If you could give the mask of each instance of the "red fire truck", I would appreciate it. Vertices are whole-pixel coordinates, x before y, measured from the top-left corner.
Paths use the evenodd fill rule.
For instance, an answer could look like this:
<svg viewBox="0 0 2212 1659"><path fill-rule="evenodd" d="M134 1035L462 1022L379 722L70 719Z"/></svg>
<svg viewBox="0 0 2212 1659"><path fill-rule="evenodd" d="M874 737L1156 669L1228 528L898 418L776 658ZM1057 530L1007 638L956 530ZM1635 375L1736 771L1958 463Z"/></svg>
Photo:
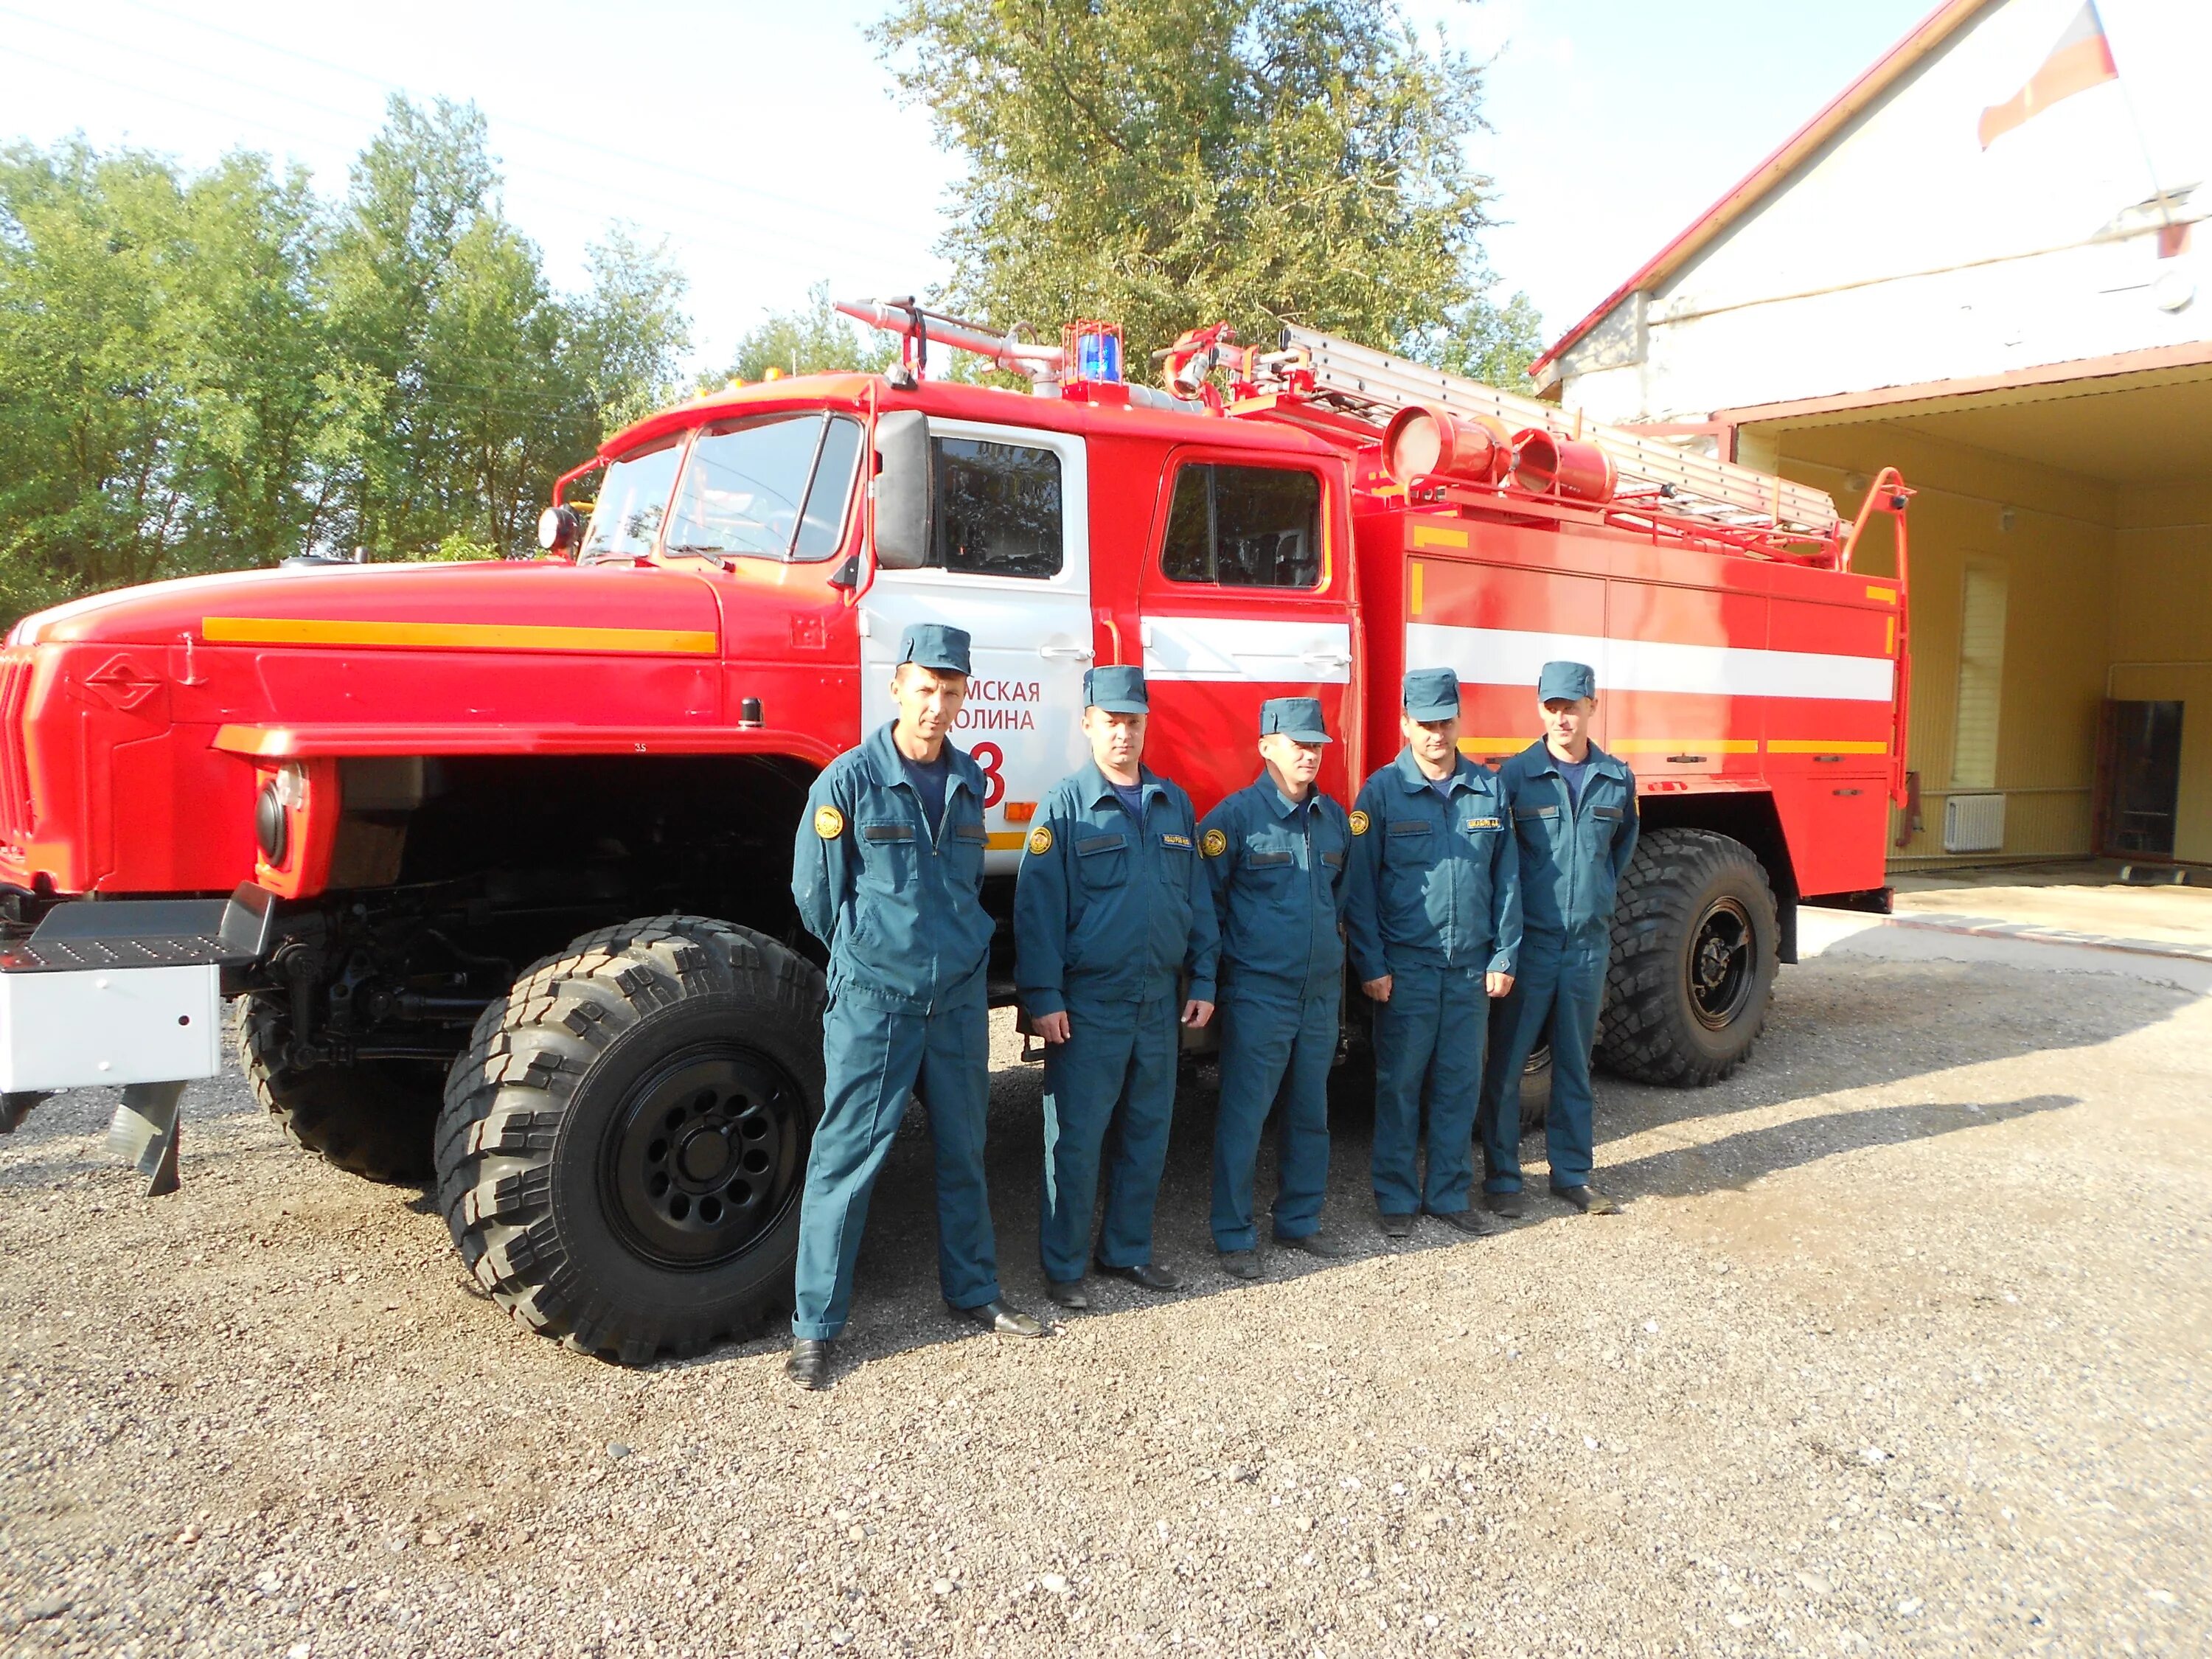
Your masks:
<svg viewBox="0 0 2212 1659"><path fill-rule="evenodd" d="M562 483L541 531L546 556L504 563L370 566L315 558L92 596L24 619L0 650L0 1122L10 1129L46 1091L94 1083L124 1086L113 1141L164 1190L176 1184L179 1081L219 1069L225 1018L250 1086L301 1145L364 1176L434 1180L459 1250L485 1287L527 1325L582 1349L635 1361L744 1330L787 1291L801 1172L819 1102L822 981L786 886L793 833L811 777L890 713L890 655L906 623L943 619L969 631L975 670L958 737L986 772L991 902L1004 914L1028 818L1048 785L1081 763L1081 675L1091 663L1142 662L1155 710L1148 762L1187 786L1201 811L1254 775L1257 704L1273 695L1318 694L1337 734L1322 782L1342 799L1397 749L1395 686L1405 666L1449 663L1466 686L1464 748L1492 763L1530 740L1537 665L1553 656L1591 661L1603 690L1597 738L1638 769L1645 830L1618 920L1601 1059L1643 1079L1694 1084L1723 1075L1750 1048L1806 898L1882 904L1886 803L1903 787L1905 487L1885 473L1851 524L1820 493L1311 332L1243 349L1218 328L1185 337L1159 390L1122 380L1115 330L1080 324L1055 345L1001 338L903 301L848 308L906 342L897 372L781 379L714 393L632 425ZM1041 395L925 378L927 341L979 352ZM1875 516L1893 520L1892 574L1853 568ZM591 472L589 507L562 497Z"/></svg>

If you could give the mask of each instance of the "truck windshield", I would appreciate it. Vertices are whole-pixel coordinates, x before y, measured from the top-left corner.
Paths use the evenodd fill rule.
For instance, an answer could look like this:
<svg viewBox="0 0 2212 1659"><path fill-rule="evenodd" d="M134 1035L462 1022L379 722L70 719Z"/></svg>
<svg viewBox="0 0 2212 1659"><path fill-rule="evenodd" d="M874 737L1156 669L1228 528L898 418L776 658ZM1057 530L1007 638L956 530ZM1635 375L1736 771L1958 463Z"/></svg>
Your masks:
<svg viewBox="0 0 2212 1659"><path fill-rule="evenodd" d="M681 433L611 464L606 469L576 560L580 563L649 556L658 541L681 452Z"/></svg>
<svg viewBox="0 0 2212 1659"><path fill-rule="evenodd" d="M863 428L858 420L822 412L805 412L708 428L694 444L671 511L663 547L665 555L807 561L828 558L840 548Z"/></svg>

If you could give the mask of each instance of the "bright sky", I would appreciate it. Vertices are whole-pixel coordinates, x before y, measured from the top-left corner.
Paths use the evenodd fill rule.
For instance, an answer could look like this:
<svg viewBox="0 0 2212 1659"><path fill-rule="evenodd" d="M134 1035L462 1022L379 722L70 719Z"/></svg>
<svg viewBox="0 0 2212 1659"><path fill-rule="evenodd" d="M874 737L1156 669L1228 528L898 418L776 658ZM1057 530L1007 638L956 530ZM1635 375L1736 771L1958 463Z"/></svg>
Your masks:
<svg viewBox="0 0 2212 1659"><path fill-rule="evenodd" d="M669 240L689 276L700 360L717 365L764 312L798 305L810 283L827 278L837 295L881 295L923 289L944 270L931 249L952 162L931 147L925 112L899 105L862 32L885 0L635 0L620 9L559 0L76 0L68 8L0 3L0 139L47 143L77 131L101 147L132 143L201 166L232 147L270 150L308 167L326 194L343 191L347 163L379 125L388 92L473 99L486 112L512 217L544 247L556 283L580 283L582 247L616 219ZM1489 133L1472 156L1499 188L1489 253L1504 289L1525 289L1541 307L1547 341L1572 323L1905 33L1934 0L1409 0L1413 12L1487 58ZM2117 0L2106 8L2124 76L2128 49Z"/></svg>

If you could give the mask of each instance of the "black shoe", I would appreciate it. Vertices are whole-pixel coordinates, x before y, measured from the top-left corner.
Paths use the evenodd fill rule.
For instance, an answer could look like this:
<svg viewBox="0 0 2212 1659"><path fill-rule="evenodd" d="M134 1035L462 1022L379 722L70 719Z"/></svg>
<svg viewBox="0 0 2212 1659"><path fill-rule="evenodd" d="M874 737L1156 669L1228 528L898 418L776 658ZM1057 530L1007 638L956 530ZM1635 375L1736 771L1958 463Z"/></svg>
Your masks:
<svg viewBox="0 0 2212 1659"><path fill-rule="evenodd" d="M1246 1249L1219 1251L1218 1260L1222 1269L1234 1278L1245 1280L1256 1280L1263 1277L1256 1250Z"/></svg>
<svg viewBox="0 0 2212 1659"><path fill-rule="evenodd" d="M1049 1299L1060 1307L1074 1311L1085 1310L1090 1305L1082 1279L1064 1281L1048 1279L1046 1287Z"/></svg>
<svg viewBox="0 0 2212 1659"><path fill-rule="evenodd" d="M1000 1299L970 1308L957 1308L947 1303L948 1310L956 1317L978 1325L996 1334L1036 1338L1045 1335L1045 1326L1037 1319Z"/></svg>
<svg viewBox="0 0 2212 1659"><path fill-rule="evenodd" d="M1577 1186L1552 1188L1553 1194L1587 1214L1601 1215L1616 1215L1621 1213L1620 1206L1592 1185L1585 1183Z"/></svg>
<svg viewBox="0 0 2212 1659"><path fill-rule="evenodd" d="M785 1369L787 1377L798 1387L811 1391L823 1390L830 1386L829 1378L832 1353L832 1343L827 1339L794 1338Z"/></svg>
<svg viewBox="0 0 2212 1659"><path fill-rule="evenodd" d="M1413 1231L1414 1218L1411 1213L1382 1212L1379 1217L1380 1230L1386 1237L1400 1239L1410 1237Z"/></svg>
<svg viewBox="0 0 2212 1659"><path fill-rule="evenodd" d="M1112 1266L1094 1261L1094 1267L1100 1273L1126 1281L1144 1289L1157 1292L1171 1291L1181 1288L1182 1282L1179 1275L1152 1262L1146 1262L1126 1266Z"/></svg>
<svg viewBox="0 0 2212 1659"><path fill-rule="evenodd" d="M1346 1255L1343 1249L1317 1231L1295 1238L1275 1237L1274 1242L1279 1247L1303 1253L1322 1260L1339 1260Z"/></svg>
<svg viewBox="0 0 2212 1659"><path fill-rule="evenodd" d="M1470 1209L1449 1212L1428 1212L1434 1218L1462 1232L1477 1237L1488 1237L1503 1231L1499 1224L1480 1212Z"/></svg>
<svg viewBox="0 0 2212 1659"><path fill-rule="evenodd" d="M1492 1213L1514 1219L1522 1218L1525 1214L1525 1202L1522 1191L1486 1194L1482 1196L1484 1207Z"/></svg>

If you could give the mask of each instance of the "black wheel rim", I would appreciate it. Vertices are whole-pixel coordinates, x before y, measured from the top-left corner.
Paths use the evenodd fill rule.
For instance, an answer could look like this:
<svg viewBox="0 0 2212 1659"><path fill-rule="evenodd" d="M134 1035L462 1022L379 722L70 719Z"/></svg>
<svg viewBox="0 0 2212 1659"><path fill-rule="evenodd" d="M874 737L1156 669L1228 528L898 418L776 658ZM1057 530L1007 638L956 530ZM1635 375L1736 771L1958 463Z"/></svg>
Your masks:
<svg viewBox="0 0 2212 1659"><path fill-rule="evenodd" d="M1717 1031L1726 1029L1743 1013L1750 1000L1756 978L1756 939L1748 909L1738 900L1723 896L1710 904L1690 934L1686 977L1692 1010L1702 1027Z"/></svg>
<svg viewBox="0 0 2212 1659"><path fill-rule="evenodd" d="M742 1046L717 1042L693 1046L665 1060L637 1080L615 1115L601 1155L602 1188L607 1213L628 1248L656 1264L686 1268L712 1268L743 1255L771 1230L797 1197L805 1164L805 1117L800 1093L775 1065Z"/></svg>

